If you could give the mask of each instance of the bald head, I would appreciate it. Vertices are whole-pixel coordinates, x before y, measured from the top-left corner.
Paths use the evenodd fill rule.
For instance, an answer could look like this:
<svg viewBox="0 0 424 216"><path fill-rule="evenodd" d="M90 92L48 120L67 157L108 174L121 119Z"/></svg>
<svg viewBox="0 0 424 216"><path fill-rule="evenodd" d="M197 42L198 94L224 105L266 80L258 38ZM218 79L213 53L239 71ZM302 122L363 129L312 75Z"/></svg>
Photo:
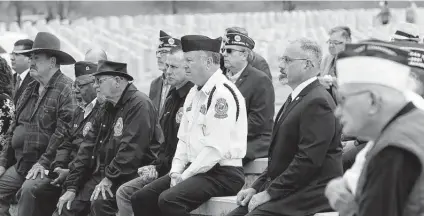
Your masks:
<svg viewBox="0 0 424 216"><path fill-rule="evenodd" d="M107 55L105 51L101 49L97 48L93 48L88 50L85 55L85 59L83 60L90 62L96 63L100 60L107 60Z"/></svg>

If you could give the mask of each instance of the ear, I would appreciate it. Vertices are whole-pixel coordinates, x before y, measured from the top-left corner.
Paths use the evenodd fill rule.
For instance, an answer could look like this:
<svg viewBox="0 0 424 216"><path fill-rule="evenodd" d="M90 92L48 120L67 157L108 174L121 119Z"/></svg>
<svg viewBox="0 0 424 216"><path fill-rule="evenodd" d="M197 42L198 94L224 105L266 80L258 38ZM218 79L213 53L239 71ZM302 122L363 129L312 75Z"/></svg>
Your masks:
<svg viewBox="0 0 424 216"><path fill-rule="evenodd" d="M370 94L370 107L368 113L370 115L374 115L380 111L382 106L382 99L380 95L373 91L371 91Z"/></svg>
<svg viewBox="0 0 424 216"><path fill-rule="evenodd" d="M50 60L50 62L52 66L56 66L57 59L55 58L57 57L51 57Z"/></svg>

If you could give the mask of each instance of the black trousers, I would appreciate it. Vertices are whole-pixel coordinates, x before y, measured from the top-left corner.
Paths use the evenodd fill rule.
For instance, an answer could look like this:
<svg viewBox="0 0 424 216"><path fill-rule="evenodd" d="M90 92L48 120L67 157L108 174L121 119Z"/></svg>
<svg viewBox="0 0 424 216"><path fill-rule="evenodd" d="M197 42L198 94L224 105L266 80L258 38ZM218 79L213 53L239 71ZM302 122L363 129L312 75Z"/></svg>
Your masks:
<svg viewBox="0 0 424 216"><path fill-rule="evenodd" d="M66 204L62 209L62 212L60 216L88 216L86 215L95 216L115 216L117 211L117 206L115 197L110 197L108 192L106 192L107 199L103 199L102 194L99 195L97 200L91 202L90 197L94 190L96 185L102 180L102 176L93 176L84 186L81 190L79 190L77 195L71 205L70 211L66 208ZM121 185L114 185L111 189L114 194L116 194L117 187ZM52 216L59 216L57 209L56 209Z"/></svg>
<svg viewBox="0 0 424 216"><path fill-rule="evenodd" d="M32 216L45 216L52 215L56 208L56 205L59 199L62 192L62 188L60 187L54 186L50 184L45 184L35 189L34 193L35 197L36 208L32 211Z"/></svg>
<svg viewBox="0 0 424 216"><path fill-rule="evenodd" d="M131 198L132 206L135 216L190 216L190 212L198 207L212 197L221 196L231 196L236 195L239 190L244 186L244 172L242 167L230 167L217 165L206 173L199 174L189 178L171 188L170 187L171 180L168 174L147 185L142 189L134 194Z"/></svg>

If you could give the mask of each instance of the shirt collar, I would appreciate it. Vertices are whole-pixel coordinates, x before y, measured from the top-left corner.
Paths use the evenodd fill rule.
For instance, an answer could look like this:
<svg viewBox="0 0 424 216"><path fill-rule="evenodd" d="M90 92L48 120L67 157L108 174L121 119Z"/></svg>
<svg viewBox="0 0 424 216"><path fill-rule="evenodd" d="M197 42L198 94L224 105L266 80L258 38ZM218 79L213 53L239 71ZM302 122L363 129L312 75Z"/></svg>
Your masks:
<svg viewBox="0 0 424 216"><path fill-rule="evenodd" d="M218 69L208 80L205 84L200 90L201 91L206 95L209 95L212 89L217 83L220 80L221 76L224 76L220 68L218 68Z"/></svg>
<svg viewBox="0 0 424 216"><path fill-rule="evenodd" d="M20 76L21 82L25 79L28 74L30 69L29 68L20 74L17 74Z"/></svg>
<svg viewBox="0 0 424 216"><path fill-rule="evenodd" d="M180 98L182 98L186 96L193 86L193 83L189 82L186 83L181 87L178 89L176 89L177 92Z"/></svg>
<svg viewBox="0 0 424 216"><path fill-rule="evenodd" d="M300 93L304 89L309 85L316 80L317 80L317 77L313 77L303 82L294 89L291 94L292 98L292 100L296 100L295 99Z"/></svg>
<svg viewBox="0 0 424 216"><path fill-rule="evenodd" d="M228 79L234 83L235 83L240 76L247 66L247 63L241 70L233 75L229 75L231 74L229 73L226 74Z"/></svg>

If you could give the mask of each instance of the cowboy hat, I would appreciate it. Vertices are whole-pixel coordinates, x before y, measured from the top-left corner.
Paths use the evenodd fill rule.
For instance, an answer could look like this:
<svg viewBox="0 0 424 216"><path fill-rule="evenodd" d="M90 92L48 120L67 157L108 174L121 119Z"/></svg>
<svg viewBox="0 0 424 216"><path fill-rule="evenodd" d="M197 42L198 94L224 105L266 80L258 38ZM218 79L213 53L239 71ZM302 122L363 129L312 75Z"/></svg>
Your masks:
<svg viewBox="0 0 424 216"><path fill-rule="evenodd" d="M99 60L97 70L98 71L92 75L95 76L107 75L116 76L120 76L125 78L129 80L127 81L132 81L133 79L133 77L127 73L127 64L125 63L116 62L105 60Z"/></svg>
<svg viewBox="0 0 424 216"><path fill-rule="evenodd" d="M67 53L63 51L61 51L60 40L54 35L50 33L46 32L40 32L36 35L32 49L28 50L19 51L15 52L18 53L25 55L30 55L31 53L38 52L49 53L51 54L58 59L58 63L61 65L68 65L73 64L76 62L74 58L70 55Z"/></svg>

